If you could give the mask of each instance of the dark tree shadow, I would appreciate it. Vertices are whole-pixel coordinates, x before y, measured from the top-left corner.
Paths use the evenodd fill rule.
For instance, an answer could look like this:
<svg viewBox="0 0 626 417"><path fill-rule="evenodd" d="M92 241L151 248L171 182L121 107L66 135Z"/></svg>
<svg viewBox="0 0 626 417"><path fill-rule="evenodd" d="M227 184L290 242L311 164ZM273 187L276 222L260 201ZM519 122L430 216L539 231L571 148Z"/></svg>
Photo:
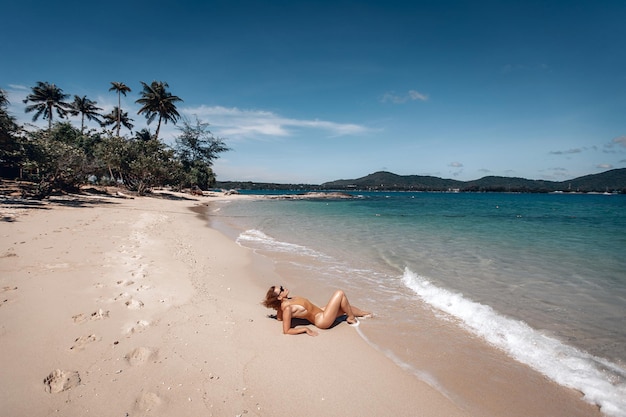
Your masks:
<svg viewBox="0 0 626 417"><path fill-rule="evenodd" d="M198 201L196 198L176 195L165 192L161 192L157 193L150 193L145 195L145 197L149 197L156 198L171 200L180 201Z"/></svg>
<svg viewBox="0 0 626 417"><path fill-rule="evenodd" d="M62 207L85 208L104 205L119 204L115 201L104 198L90 198L76 194L69 195L51 196L43 200L17 198L0 196L0 207L5 207L13 209L36 210L49 210L55 207ZM19 221L19 216L5 215L0 215L0 221L7 222L12 222Z"/></svg>

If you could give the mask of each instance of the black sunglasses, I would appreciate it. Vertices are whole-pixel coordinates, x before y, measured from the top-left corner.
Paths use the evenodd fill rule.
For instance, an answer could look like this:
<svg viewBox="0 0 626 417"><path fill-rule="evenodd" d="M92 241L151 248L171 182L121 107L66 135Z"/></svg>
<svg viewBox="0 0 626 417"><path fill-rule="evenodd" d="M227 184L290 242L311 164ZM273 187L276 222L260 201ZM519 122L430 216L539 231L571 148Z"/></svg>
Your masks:
<svg viewBox="0 0 626 417"><path fill-rule="evenodd" d="M279 291L278 295L280 295L284 290L283 286L281 286L279 287Z"/></svg>

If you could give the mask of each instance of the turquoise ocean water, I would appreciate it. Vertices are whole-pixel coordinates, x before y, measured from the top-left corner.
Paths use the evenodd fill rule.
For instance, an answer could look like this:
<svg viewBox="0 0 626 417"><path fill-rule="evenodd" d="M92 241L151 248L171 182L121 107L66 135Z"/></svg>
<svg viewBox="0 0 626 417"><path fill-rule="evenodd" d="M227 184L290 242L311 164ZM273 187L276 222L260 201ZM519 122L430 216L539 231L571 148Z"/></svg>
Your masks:
<svg viewBox="0 0 626 417"><path fill-rule="evenodd" d="M217 202L211 206L210 218L227 223L236 231L238 243L285 264L286 269L324 286L344 288L371 305L400 305L392 322L419 331L419 323L412 323L410 306L419 304L433 310L444 320L452 319L470 332L561 384L583 392L587 400L598 404L606 415L626 416L626 196L619 195L460 193L354 193L357 198L345 200L285 200L269 199Z"/></svg>

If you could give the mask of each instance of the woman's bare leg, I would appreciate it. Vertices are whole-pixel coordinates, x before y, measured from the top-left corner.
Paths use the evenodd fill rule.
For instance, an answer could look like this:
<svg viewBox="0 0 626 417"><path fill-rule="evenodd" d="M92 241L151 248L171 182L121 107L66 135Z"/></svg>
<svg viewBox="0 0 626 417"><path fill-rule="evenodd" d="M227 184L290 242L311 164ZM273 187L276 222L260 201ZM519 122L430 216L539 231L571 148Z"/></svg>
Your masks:
<svg viewBox="0 0 626 417"><path fill-rule="evenodd" d="M361 317L370 316L373 315L369 312L362 310L355 306L351 305L352 310L354 314L357 317Z"/></svg>
<svg viewBox="0 0 626 417"><path fill-rule="evenodd" d="M368 315L369 313L352 306L350 304L345 294L342 290L337 290L333 295L323 310L315 324L317 327L324 328L330 327L339 316L346 314L348 323L352 324L356 322L356 316L361 316Z"/></svg>
<svg viewBox="0 0 626 417"><path fill-rule="evenodd" d="M347 298L342 290L337 290L331 297L315 324L317 327L324 328L328 328L333 324L337 317L344 314L348 314L348 321L352 323L355 321L355 317Z"/></svg>

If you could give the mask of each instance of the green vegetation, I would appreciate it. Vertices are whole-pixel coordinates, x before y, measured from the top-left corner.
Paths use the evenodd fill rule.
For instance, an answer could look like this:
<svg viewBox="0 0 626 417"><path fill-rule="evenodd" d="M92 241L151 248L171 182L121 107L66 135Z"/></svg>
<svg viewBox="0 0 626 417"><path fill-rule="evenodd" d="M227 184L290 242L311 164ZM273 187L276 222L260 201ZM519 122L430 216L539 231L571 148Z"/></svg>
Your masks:
<svg viewBox="0 0 626 417"><path fill-rule="evenodd" d="M317 185L307 184L287 184L223 181L216 184L219 188L248 190L313 191L394 191L469 192L517 192L521 193L576 192L586 193L593 192L626 194L626 169L615 169L603 173L586 176L560 182L540 180L530 180L521 178L488 176L474 181L461 181L430 176L407 175L403 176L388 172L381 171L356 179L338 180Z"/></svg>
<svg viewBox="0 0 626 417"><path fill-rule="evenodd" d="M591 175L560 182L540 180L531 180L522 178L489 176L473 181L461 181L428 176L420 176L414 175L402 176L388 172L377 172L358 179L348 180L339 180L322 184L320 189L347 190L392 191L448 191L471 192L518 192L535 193L558 192L609 192L626 193L626 169L615 169L603 173Z"/></svg>
<svg viewBox="0 0 626 417"><path fill-rule="evenodd" d="M126 96L126 93L132 91L128 86L121 82L111 82L112 86L108 91L116 91L118 94L118 106L113 110L112 114L114 118L117 122L116 126L117 130L116 135L119 136L120 134L120 128L122 123L121 118L123 114L121 110L121 95ZM132 130L132 124L129 128L128 123L124 125L130 130ZM126 117L127 119L127 112Z"/></svg>
<svg viewBox="0 0 626 417"><path fill-rule="evenodd" d="M181 133L176 139L176 150L180 164L182 165L180 172L184 174L180 182L186 187L205 189L215 184L215 177L211 167L214 161L220 153L227 151L228 149L222 141L216 140L208 129L209 124L201 122L197 117L194 126L187 120L183 118L183 125L180 129Z"/></svg>
<svg viewBox="0 0 626 417"><path fill-rule="evenodd" d="M132 90L122 82L112 82L109 90L118 94L118 104L109 114L103 114L95 101L75 95L73 103L65 101L71 96L54 84L39 81L24 101L27 113L34 112L33 122L41 117L48 122L48 129L28 130L17 123L15 117L8 113L9 100L5 91L0 90L0 177L26 181L35 185L25 189L24 196L42 198L56 192L75 191L86 183L123 186L142 195L159 186L168 186L178 190L186 188L206 190L212 186L234 189L320 191L329 190L352 191L444 191L477 192L608 192L626 193L626 169L617 169L560 182L491 176L472 181L460 181L429 176L402 176L387 172L377 172L358 179L339 180L318 185L304 184L278 184L243 182L217 182L211 166L221 153L229 150L222 139L214 137L208 128L209 124L197 119L193 122L183 118L174 146L170 146L159 140L161 123L176 123L182 119L175 104L183 100L168 91L169 86L166 82L155 81L150 84L140 82L143 88L136 102L142 106L137 113L145 116L148 124L158 119L155 135L146 129L133 132L133 120L121 108L121 96ZM82 117L79 129L64 119L69 115ZM98 122L101 129L85 129L85 119ZM126 128L134 136L120 136L122 126ZM62 120L52 122L55 115Z"/></svg>
<svg viewBox="0 0 626 417"><path fill-rule="evenodd" d="M43 120L47 119L49 124L49 131L52 127L53 117L55 109L60 118L65 117L72 106L64 101L70 95L63 93L62 89L58 88L55 84L51 84L47 82L37 82L36 86L32 88L32 93L28 95L24 101L25 104L32 103L25 108L26 113L35 111L32 121L37 121L39 117L43 115Z"/></svg>
<svg viewBox="0 0 626 417"><path fill-rule="evenodd" d="M142 83L143 89L137 103L142 106L138 113L146 116L148 124L158 117L156 132L153 136L146 128L129 137L120 135L121 126L132 132L133 126L127 112L121 110L121 96L132 90L122 82L112 82L110 90L118 93L118 105L108 114L101 114L96 101L75 95L72 103L66 101L70 96L54 84L39 81L24 101L26 112L34 112L33 122L41 117L48 122L48 129L29 130L17 124L15 118L7 112L9 102L6 92L0 89L0 177L18 179L34 185L23 190L25 197L44 198L56 192L76 192L83 184L119 185L143 195L158 186L168 186L179 190L190 187L205 190L213 186L216 180L211 166L221 153L229 150L222 139L215 137L208 129L209 124L196 119L195 125L183 118L174 146L169 146L158 139L161 123L177 123L181 117L175 104L183 100L169 92L167 83L155 81L150 84ZM98 122L101 129L85 129L85 119ZM64 119L71 115L80 117L80 126L76 127ZM52 119L56 115L60 120Z"/></svg>
<svg viewBox="0 0 626 417"><path fill-rule="evenodd" d="M135 102L142 105L138 113L146 116L148 125L158 116L158 122L155 137L157 140L159 134L162 120L166 123L169 121L176 123L180 116L177 111L175 103L182 100L178 97L173 95L167 91L168 83L154 81L149 85L141 81L143 86L142 97Z"/></svg>
<svg viewBox="0 0 626 417"><path fill-rule="evenodd" d="M100 119L101 115L98 112L103 109L96 106L96 102L89 99L86 96L80 97L76 95L74 97L74 101L71 105L70 113L73 115L81 115L81 135L84 131L84 124L85 118L92 121L96 121L101 124L102 122Z"/></svg>

